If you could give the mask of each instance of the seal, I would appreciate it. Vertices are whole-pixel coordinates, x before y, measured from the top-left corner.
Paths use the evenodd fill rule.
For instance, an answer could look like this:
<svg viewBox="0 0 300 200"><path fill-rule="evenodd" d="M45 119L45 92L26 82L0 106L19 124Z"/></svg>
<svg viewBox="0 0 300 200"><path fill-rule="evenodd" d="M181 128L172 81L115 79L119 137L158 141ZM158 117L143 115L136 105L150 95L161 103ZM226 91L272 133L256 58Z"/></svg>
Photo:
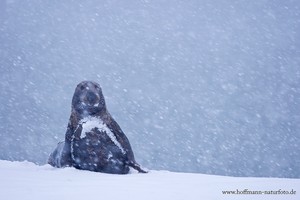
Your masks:
<svg viewBox="0 0 300 200"><path fill-rule="evenodd" d="M73 96L72 103L71 114L65 136L65 141L58 143L57 147L50 155L48 162L51 165L58 168L65 167L74 167L78 169L115 174L127 174L131 167L142 173L147 173L135 160L131 146L128 139L119 126L109 113L106 107L105 100L100 85L91 81L83 81L77 85Z"/></svg>

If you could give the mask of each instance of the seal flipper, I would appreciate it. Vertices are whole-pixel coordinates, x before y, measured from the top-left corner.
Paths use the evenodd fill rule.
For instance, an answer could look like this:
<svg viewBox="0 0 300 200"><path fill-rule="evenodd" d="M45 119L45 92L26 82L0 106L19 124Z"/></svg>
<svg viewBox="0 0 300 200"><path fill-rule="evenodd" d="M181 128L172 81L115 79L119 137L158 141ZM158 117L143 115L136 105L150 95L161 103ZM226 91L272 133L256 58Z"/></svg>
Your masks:
<svg viewBox="0 0 300 200"><path fill-rule="evenodd" d="M147 173L149 172L141 168L141 166L139 164L131 162L127 163L126 164L136 170L140 173Z"/></svg>
<svg viewBox="0 0 300 200"><path fill-rule="evenodd" d="M62 151L64 147L64 142L59 142L56 148L55 149L50 155L48 159L48 164L52 165L51 166L60 168L61 166L61 157Z"/></svg>
<svg viewBox="0 0 300 200"><path fill-rule="evenodd" d="M70 151L68 151L68 145L64 142L59 142L56 148L50 155L48 160L48 164L52 165L53 167L62 168L60 167L72 166Z"/></svg>
<svg viewBox="0 0 300 200"><path fill-rule="evenodd" d="M61 142L60 141L54 151L50 154L48 161L48 164L53 165L51 166L59 168L64 167L71 167L72 165L71 150L70 139L71 131L69 127L68 126L67 132L65 137L65 141Z"/></svg>

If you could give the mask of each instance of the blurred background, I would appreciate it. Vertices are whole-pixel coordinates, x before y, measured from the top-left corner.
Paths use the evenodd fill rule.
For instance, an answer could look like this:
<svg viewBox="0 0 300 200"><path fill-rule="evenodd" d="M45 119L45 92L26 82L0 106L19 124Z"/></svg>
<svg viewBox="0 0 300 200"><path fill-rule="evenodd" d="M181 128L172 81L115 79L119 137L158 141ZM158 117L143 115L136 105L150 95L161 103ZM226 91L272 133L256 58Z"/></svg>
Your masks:
<svg viewBox="0 0 300 200"><path fill-rule="evenodd" d="M46 164L47 158L58 142L63 140L71 110L71 101L76 85L83 80L94 80L102 86L108 109L119 124L131 142L137 161L148 169L236 176L279 177L300 178L300 2L296 0L261 0L257 1L239 0L192 0L188 1L180 0L87 0L83 1L67 0L0 0L0 159L18 161L27 160L40 165Z"/></svg>

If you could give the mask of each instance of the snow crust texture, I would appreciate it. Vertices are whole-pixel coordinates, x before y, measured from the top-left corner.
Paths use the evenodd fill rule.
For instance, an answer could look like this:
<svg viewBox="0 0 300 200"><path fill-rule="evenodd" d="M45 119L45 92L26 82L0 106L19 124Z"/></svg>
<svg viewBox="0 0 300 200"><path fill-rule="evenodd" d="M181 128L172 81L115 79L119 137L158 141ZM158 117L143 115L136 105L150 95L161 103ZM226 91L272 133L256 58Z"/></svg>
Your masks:
<svg viewBox="0 0 300 200"><path fill-rule="evenodd" d="M126 199L135 200L151 200L155 199L160 200L194 200L205 199L209 200L220 199L263 200L294 200L299 199L300 183L300 179L259 178L239 178L198 174L184 173L177 173L165 171L152 171L147 174L139 174L134 172L126 175L114 175L78 170L71 168L58 169L54 168L49 165L39 166L29 162L13 162L0 160L0 185L1 191L0 198L12 200L37 200L70 199L74 200L91 199L105 199L122 200ZM295 195L226 195L221 192L238 190L260 190L264 191L277 190L297 191Z"/></svg>

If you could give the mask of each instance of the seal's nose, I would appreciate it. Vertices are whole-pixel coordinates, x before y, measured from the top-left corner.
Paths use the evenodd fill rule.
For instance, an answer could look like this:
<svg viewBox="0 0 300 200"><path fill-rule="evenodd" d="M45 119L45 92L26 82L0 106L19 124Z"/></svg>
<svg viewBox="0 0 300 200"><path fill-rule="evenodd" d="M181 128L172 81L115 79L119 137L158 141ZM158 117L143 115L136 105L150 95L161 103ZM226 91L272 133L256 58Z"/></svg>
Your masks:
<svg viewBox="0 0 300 200"><path fill-rule="evenodd" d="M95 104L97 100L97 96L94 92L88 91L86 95L86 96L88 103L92 105Z"/></svg>

